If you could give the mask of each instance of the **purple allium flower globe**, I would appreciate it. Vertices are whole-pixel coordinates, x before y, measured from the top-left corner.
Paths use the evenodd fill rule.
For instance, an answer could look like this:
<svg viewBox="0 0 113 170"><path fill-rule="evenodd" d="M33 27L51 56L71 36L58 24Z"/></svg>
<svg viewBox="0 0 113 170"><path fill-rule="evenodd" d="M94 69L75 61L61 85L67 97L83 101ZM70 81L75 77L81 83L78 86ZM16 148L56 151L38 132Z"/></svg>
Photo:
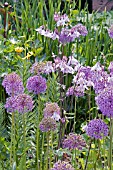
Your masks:
<svg viewBox="0 0 113 170"><path fill-rule="evenodd" d="M98 106L103 115L107 116L108 117L113 117L113 87L110 86L110 87L105 88L99 95L98 94L96 98L95 98L97 106Z"/></svg>
<svg viewBox="0 0 113 170"><path fill-rule="evenodd" d="M36 76L31 76L33 77L28 78L26 88L27 86L27 88L29 92L34 92L32 93L37 94L44 93L46 91L47 87L46 83L46 79L41 76L40 76L34 75Z"/></svg>
<svg viewBox="0 0 113 170"><path fill-rule="evenodd" d="M33 102L31 96L30 96L26 94L21 94L17 96L16 99L17 106L16 109L19 113L25 113L31 111L32 111L33 107Z"/></svg>
<svg viewBox="0 0 113 170"><path fill-rule="evenodd" d="M39 127L42 132L55 131L57 127L56 121L52 118L50 117L44 117L41 122L40 121Z"/></svg>
<svg viewBox="0 0 113 170"><path fill-rule="evenodd" d="M51 117L55 115L55 114L60 116L60 108L57 103L46 103L46 107L44 109L44 117Z"/></svg>
<svg viewBox="0 0 113 170"><path fill-rule="evenodd" d="M5 106L4 107L8 110L6 111L10 113L11 111L11 113L16 111L17 104L16 101L16 97L11 97L7 98Z"/></svg>
<svg viewBox="0 0 113 170"><path fill-rule="evenodd" d="M50 169L52 170L75 170L69 162L65 161L62 161L60 160L54 164L53 168Z"/></svg>
<svg viewBox="0 0 113 170"><path fill-rule="evenodd" d="M7 75L6 75L2 83L3 87L5 88L7 93L8 93L8 95L12 96L20 94L24 92L24 89L22 81L20 77L14 72L15 73L11 73Z"/></svg>
<svg viewBox="0 0 113 170"><path fill-rule="evenodd" d="M86 145L85 141L81 135L73 134L75 133L71 133L66 137L68 138L64 139L63 144L63 148L67 148L71 150L74 149L82 150L82 148L86 146Z"/></svg>
<svg viewBox="0 0 113 170"><path fill-rule="evenodd" d="M98 139L102 139L103 137L108 135L108 126L102 121L104 120L98 119L93 119L95 120L91 120L86 128L85 128L87 135L91 137L92 138Z"/></svg>

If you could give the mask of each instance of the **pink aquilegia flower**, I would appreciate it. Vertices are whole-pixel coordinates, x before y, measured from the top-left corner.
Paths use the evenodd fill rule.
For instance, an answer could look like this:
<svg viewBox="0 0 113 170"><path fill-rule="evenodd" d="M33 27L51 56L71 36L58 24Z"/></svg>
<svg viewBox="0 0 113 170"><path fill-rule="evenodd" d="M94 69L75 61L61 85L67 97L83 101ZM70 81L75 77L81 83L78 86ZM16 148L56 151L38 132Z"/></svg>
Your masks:
<svg viewBox="0 0 113 170"><path fill-rule="evenodd" d="M113 26L112 24L108 30L108 33L111 39L112 37L113 39Z"/></svg>

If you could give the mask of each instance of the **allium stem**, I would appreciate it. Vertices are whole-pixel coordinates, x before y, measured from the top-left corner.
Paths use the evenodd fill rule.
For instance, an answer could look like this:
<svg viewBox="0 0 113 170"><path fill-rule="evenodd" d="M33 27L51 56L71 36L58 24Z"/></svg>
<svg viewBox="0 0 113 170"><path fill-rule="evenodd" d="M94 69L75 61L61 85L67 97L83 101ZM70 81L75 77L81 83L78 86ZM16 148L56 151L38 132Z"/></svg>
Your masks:
<svg viewBox="0 0 113 170"><path fill-rule="evenodd" d="M49 160L50 162L49 158L50 159L49 155L50 157L49 152L49 131L46 133L47 137L47 157L46 166L46 170L49 170Z"/></svg>
<svg viewBox="0 0 113 170"><path fill-rule="evenodd" d="M23 132L24 134L23 133L24 146L24 170L26 170L26 125L25 114L21 115L23 116Z"/></svg>
<svg viewBox="0 0 113 170"><path fill-rule="evenodd" d="M14 111L12 114L12 121L11 134L11 144L10 157L10 161L11 167L13 163L16 162L16 158L15 149L15 120ZM12 161L12 159L13 159L13 160Z"/></svg>
<svg viewBox="0 0 113 170"><path fill-rule="evenodd" d="M37 164L37 169L39 170L40 169L39 162L39 128L40 114L40 105L41 107L40 99L40 95L38 95L38 117L36 114L36 129L37 127L36 136L36 150Z"/></svg>
<svg viewBox="0 0 113 170"><path fill-rule="evenodd" d="M111 117L110 119L110 146L109 150L110 148L109 152L110 156L109 154L109 166L110 170L112 170L112 143L113 133L112 135L113 131L113 119Z"/></svg>
<svg viewBox="0 0 113 170"><path fill-rule="evenodd" d="M91 148L92 141L91 139L89 146L88 153L86 158L86 162L85 165L84 170L88 170L87 169L88 160Z"/></svg>

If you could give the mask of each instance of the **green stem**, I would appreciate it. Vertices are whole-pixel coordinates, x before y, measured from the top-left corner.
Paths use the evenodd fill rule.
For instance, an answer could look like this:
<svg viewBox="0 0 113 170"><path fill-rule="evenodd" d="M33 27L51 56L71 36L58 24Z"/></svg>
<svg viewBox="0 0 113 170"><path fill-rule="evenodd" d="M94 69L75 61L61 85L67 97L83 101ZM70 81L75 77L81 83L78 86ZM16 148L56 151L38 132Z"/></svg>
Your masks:
<svg viewBox="0 0 113 170"><path fill-rule="evenodd" d="M50 160L49 155L49 132L47 132L46 136L47 134L47 159L46 166L46 170L49 170L49 162L50 162L49 158Z"/></svg>
<svg viewBox="0 0 113 170"><path fill-rule="evenodd" d="M14 111L12 114L12 121L11 134L11 144L10 157L10 165L12 166L13 163L16 162L16 158L15 149L15 120Z"/></svg>
<svg viewBox="0 0 113 170"><path fill-rule="evenodd" d="M36 150L37 164L37 170L40 170L39 161L39 126L40 118L40 114L41 108L40 109L41 105L40 101L41 103L40 99L40 95L38 95L38 117L36 114L36 129L37 127L36 136Z"/></svg>
<svg viewBox="0 0 113 170"><path fill-rule="evenodd" d="M86 158L86 162L85 165L84 170L88 170L87 169L88 160L91 148L92 141L91 139L89 146L88 153Z"/></svg>
<svg viewBox="0 0 113 170"><path fill-rule="evenodd" d="M23 114L23 131L24 135L23 133L24 145L24 170L26 170L26 127L25 114Z"/></svg>

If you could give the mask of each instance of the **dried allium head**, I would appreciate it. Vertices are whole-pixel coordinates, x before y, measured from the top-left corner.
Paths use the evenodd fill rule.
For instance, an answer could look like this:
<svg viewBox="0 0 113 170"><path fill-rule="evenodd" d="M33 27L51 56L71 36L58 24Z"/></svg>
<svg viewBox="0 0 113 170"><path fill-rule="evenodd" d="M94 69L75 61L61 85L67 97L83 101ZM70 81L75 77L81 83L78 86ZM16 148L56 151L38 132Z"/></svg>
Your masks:
<svg viewBox="0 0 113 170"><path fill-rule="evenodd" d="M17 96L16 99L16 104L17 102L16 106L16 110L20 113L25 113L31 111L32 111L33 107L33 102L31 96L25 94L21 94Z"/></svg>
<svg viewBox="0 0 113 170"><path fill-rule="evenodd" d="M50 117L44 117L40 123L39 127L42 132L55 131L57 127L56 121L52 118Z"/></svg>
<svg viewBox="0 0 113 170"><path fill-rule="evenodd" d="M98 94L96 98L95 98L97 106L98 106L103 115L107 116L108 117L113 117L113 87L111 86L109 87L103 89L105 90L101 90L103 91L99 93L99 96Z"/></svg>
<svg viewBox="0 0 113 170"><path fill-rule="evenodd" d="M104 120L98 119L93 119L95 120L91 120L86 128L85 128L87 135L91 137L92 138L98 139L102 139L103 137L108 135L108 126L102 121Z"/></svg>
<svg viewBox="0 0 113 170"><path fill-rule="evenodd" d="M27 88L29 92L34 92L32 93L37 94L44 93L45 92L47 87L46 84L46 79L41 76L36 76L38 75L28 78L26 88L27 86Z"/></svg>
<svg viewBox="0 0 113 170"><path fill-rule="evenodd" d="M60 161L60 160L54 164L53 166L54 167L50 169L52 170L75 170L69 162L65 161Z"/></svg>
<svg viewBox="0 0 113 170"><path fill-rule="evenodd" d="M57 103L46 103L46 107L44 109L44 117L49 117L47 116L51 117L55 114L53 113L60 115L60 108Z"/></svg>
<svg viewBox="0 0 113 170"><path fill-rule="evenodd" d="M17 95L20 94L24 92L24 89L23 84L21 79L15 72L13 73L9 73L11 74L6 75L2 83L3 87L5 88L7 93L11 96Z"/></svg>
<svg viewBox="0 0 113 170"><path fill-rule="evenodd" d="M74 149L82 150L82 148L86 146L86 145L85 141L81 135L73 134L75 133L71 133L66 137L68 138L64 139L63 144L63 148L67 148L71 150Z"/></svg>
<svg viewBox="0 0 113 170"><path fill-rule="evenodd" d="M43 73L42 74L44 73L44 69L43 68L45 67L46 63L44 62L36 62L32 65L31 69L31 73L39 74Z"/></svg>

